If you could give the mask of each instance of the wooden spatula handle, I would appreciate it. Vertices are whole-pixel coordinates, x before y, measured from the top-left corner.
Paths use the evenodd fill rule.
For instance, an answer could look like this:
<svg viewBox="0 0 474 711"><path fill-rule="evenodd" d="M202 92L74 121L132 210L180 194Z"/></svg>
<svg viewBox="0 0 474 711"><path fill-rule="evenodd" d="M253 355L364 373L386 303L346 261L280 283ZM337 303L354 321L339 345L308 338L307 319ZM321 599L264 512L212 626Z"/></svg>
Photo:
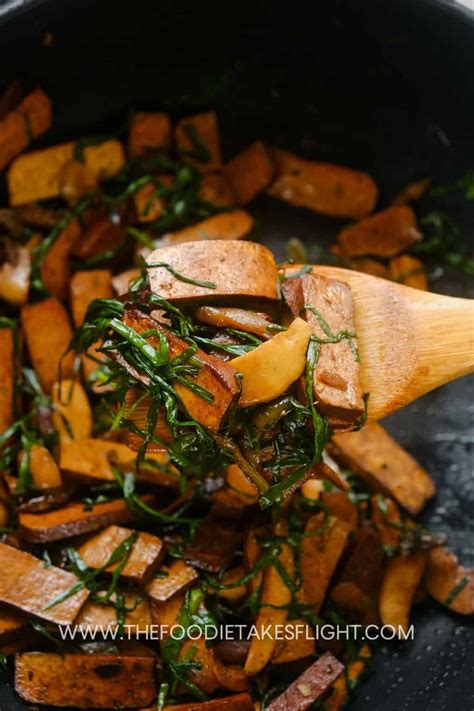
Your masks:
<svg viewBox="0 0 474 711"><path fill-rule="evenodd" d="M426 392L445 383L474 371L474 300L438 296L424 302L411 302L410 309L416 338L418 361L416 374L423 382L418 384L422 391Z"/></svg>

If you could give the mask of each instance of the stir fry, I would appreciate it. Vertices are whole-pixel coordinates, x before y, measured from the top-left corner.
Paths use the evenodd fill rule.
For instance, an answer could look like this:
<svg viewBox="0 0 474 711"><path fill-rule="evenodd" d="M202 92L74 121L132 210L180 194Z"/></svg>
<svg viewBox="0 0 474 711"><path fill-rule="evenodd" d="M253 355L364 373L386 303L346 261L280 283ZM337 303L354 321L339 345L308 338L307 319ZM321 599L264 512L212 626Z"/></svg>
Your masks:
<svg viewBox="0 0 474 711"><path fill-rule="evenodd" d="M433 478L379 424L367 421L368 392L363 392L351 289L345 282L320 276L307 263L278 265L272 253L257 241L243 241L255 228L249 205L260 193L330 216L352 220L339 234L332 256L347 266L425 289L428 285L420 254L425 243L410 203L430 187L427 178L405 188L392 205L374 214L379 190L370 175L350 168L309 161L257 141L227 163L222 162L217 118L213 110L173 122L162 112L133 114L127 137L90 137L23 153L52 123L51 101L40 88L23 98L17 84L0 100L0 167L5 173L9 204L1 209L0 324L0 662L14 672L16 691L25 702L60 707L216 711L342 709L371 665L372 647L364 631L386 627L400 640L409 638L411 607L428 596L461 616L474 612L474 577L437 536L424 529L414 518L435 494ZM341 627L352 632L338 638Z"/></svg>

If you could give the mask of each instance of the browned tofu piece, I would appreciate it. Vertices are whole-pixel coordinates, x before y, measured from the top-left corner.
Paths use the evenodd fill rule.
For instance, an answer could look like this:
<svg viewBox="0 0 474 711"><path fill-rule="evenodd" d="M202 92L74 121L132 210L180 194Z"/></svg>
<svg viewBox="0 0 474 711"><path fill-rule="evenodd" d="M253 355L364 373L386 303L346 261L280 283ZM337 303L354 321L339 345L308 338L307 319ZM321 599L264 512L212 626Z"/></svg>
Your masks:
<svg viewBox="0 0 474 711"><path fill-rule="evenodd" d="M215 288L194 285L180 280L163 267L149 267L150 285L152 292L159 293L168 300L177 302L196 301L221 301L231 298L264 299L275 300L279 299L278 284L278 271L273 254L263 245L250 242L232 241L211 241L206 243L194 242L161 248L151 253L147 259L148 264L163 263L169 265L177 272L191 279L210 282Z"/></svg>
<svg viewBox="0 0 474 711"><path fill-rule="evenodd" d="M255 706L250 695L246 692L205 701L187 702L182 704L164 705L164 711L254 711ZM142 711L155 711L155 707Z"/></svg>
<svg viewBox="0 0 474 711"><path fill-rule="evenodd" d="M75 143L71 142L21 155L12 163L8 171L7 178L10 201L10 205L20 205L59 196L63 187L63 172L65 168L74 158ZM114 139L95 145L88 146L83 150L85 165L97 180L106 180L117 174L124 164L124 151L121 143Z"/></svg>
<svg viewBox="0 0 474 711"><path fill-rule="evenodd" d="M216 573L220 572L228 568L241 544L245 533L244 527L228 520L221 520L211 514L204 519L187 549L185 558L187 562L201 569Z"/></svg>
<svg viewBox="0 0 474 711"><path fill-rule="evenodd" d="M60 197L64 199L70 207L75 207L82 197L97 189L99 182L98 178L88 166L79 161L74 159L66 163L60 171L59 178L59 183Z"/></svg>
<svg viewBox="0 0 474 711"><path fill-rule="evenodd" d="M305 537L301 538L300 551L300 560L302 580L302 586L299 597L302 602L310 606L313 613L318 614L324 600L329 583L347 543L351 528L346 522L335 517L330 519L329 523L325 525L325 514L321 512L311 516L305 527Z"/></svg>
<svg viewBox="0 0 474 711"><path fill-rule="evenodd" d="M142 223L151 222L159 218L163 210L166 206L167 200L157 194L157 188L155 184L150 182L142 186L134 195L134 205L136 214L138 221ZM160 179L163 181L169 176L162 176Z"/></svg>
<svg viewBox="0 0 474 711"><path fill-rule="evenodd" d="M150 577L160 561L164 553L163 541L154 535L144 532L139 532L120 575L142 585ZM88 567L95 569L103 567L120 544L132 534L132 530L118 526L112 525L91 537L79 547L78 552ZM112 572L116 569L118 564L107 567L107 572Z"/></svg>
<svg viewBox="0 0 474 711"><path fill-rule="evenodd" d="M213 395L211 403L178 381L173 381L173 387L180 398L185 409L191 417L209 429L215 431L219 429L233 403L240 393L240 386L236 378L236 371L233 366L205 353L199 349L194 355L203 365L199 370L198 374L190 379ZM167 338L169 345L169 355L171 359L179 355L189 348L188 344L153 320L136 311L128 310L123 319L125 324L139 333L143 333L152 329L161 331ZM151 345L157 347L157 336L146 338ZM145 378L139 374L139 378L147 385Z"/></svg>
<svg viewBox="0 0 474 711"><path fill-rule="evenodd" d="M145 589L146 593L157 603L165 602L176 594L184 591L190 587L198 578L198 574L194 568L186 564L182 559L178 559L168 566L164 566L160 569L159 574L150 581Z"/></svg>
<svg viewBox="0 0 474 711"><path fill-rule="evenodd" d="M59 603L49 609L45 609L56 597L70 590L79 580L74 574L52 566L45 568L44 561L38 559L28 553L4 544L0 542L0 568L3 572L0 578L0 602L10 605L23 611L59 625L71 624L89 595L89 590L83 589Z"/></svg>
<svg viewBox="0 0 474 711"><path fill-rule="evenodd" d="M271 660L271 664L284 664L308 657L313 656L315 651L315 642L312 627L302 619L298 619L287 620L285 624L287 631L285 638L277 646ZM304 629L304 636L301 634ZM293 639L290 638L294 635Z"/></svg>
<svg viewBox="0 0 474 711"><path fill-rule="evenodd" d="M337 239L343 256L356 257L368 255L383 257L392 257L408 249L421 239L421 234L417 228L416 215L409 206L392 206L343 229L338 235Z"/></svg>
<svg viewBox="0 0 474 711"><path fill-rule="evenodd" d="M382 544L385 550L396 550L399 546L400 541L402 534L402 529L400 511L398 506L393 499L378 494L371 496L371 505L372 521L379 535Z"/></svg>
<svg viewBox="0 0 474 711"><path fill-rule="evenodd" d="M79 271L74 274L70 282L71 309L74 323L77 327L82 325L88 307L91 301L98 298L104 299L112 297L111 274L110 270L106 269L95 269L97 270Z"/></svg>
<svg viewBox="0 0 474 711"><path fill-rule="evenodd" d="M394 199L391 204L398 205L405 205L419 200L430 186L431 182L431 178L427 177L413 182L406 185Z"/></svg>
<svg viewBox="0 0 474 711"><path fill-rule="evenodd" d="M406 254L395 257L390 260L390 277L392 280L413 288L417 288L423 290L428 290L428 282L423 263L418 259Z"/></svg>
<svg viewBox="0 0 474 711"><path fill-rule="evenodd" d="M207 203L216 207L229 207L236 204L236 198L228 181L223 174L215 173L210 173L202 176L201 182L199 186L199 199L203 202Z"/></svg>
<svg viewBox="0 0 474 711"><path fill-rule="evenodd" d="M51 101L42 89L36 89L25 97L16 109L16 112L22 115L28 124L29 141L40 136L51 126L52 118L52 112Z"/></svg>
<svg viewBox="0 0 474 711"><path fill-rule="evenodd" d="M329 651L323 655L309 667L279 696L266 707L267 711L304 711L314 704L331 686L336 679L341 675L344 670L344 665L337 660Z"/></svg>
<svg viewBox="0 0 474 711"><path fill-rule="evenodd" d="M114 604L116 601L116 594L111 595L111 604L109 605L91 601L86 601L74 623L85 632L88 630L102 630L106 633L108 629L113 629L118 626L117 617L117 609ZM130 591L124 591L124 604L126 609L124 623L126 627L127 634L133 635L146 634L153 623L149 603L146 598L140 600L141 594Z"/></svg>
<svg viewBox="0 0 474 711"><path fill-rule="evenodd" d="M351 697L351 691L370 662L371 650L365 643L358 651L358 656L352 661L348 661L344 676L340 676L334 683L329 694L324 702L324 711L340 711L345 707L346 703Z"/></svg>
<svg viewBox="0 0 474 711"><path fill-rule="evenodd" d="M357 505L353 502L345 492L339 491L322 491L320 495L321 501L323 505L332 515L348 524L353 532L358 526L358 519L359 517Z"/></svg>
<svg viewBox="0 0 474 711"><path fill-rule="evenodd" d="M13 422L14 383L14 337L12 329L8 328L0 328L0 360L1 364L0 373L0 436Z"/></svg>
<svg viewBox="0 0 474 711"><path fill-rule="evenodd" d="M130 282L136 279L140 276L140 270L137 268L132 268L112 277L112 286L114 291L118 296L123 295L127 293L129 289Z"/></svg>
<svg viewBox="0 0 474 711"><path fill-rule="evenodd" d="M62 486L62 482L61 473L53 457L47 448L37 444L33 444L30 449L29 456L29 467L32 477L35 489L45 491L57 489Z"/></svg>
<svg viewBox="0 0 474 711"><path fill-rule="evenodd" d="M455 554L443 547L436 547L427 552L427 556L425 576L426 589L433 598L453 611L461 614L474 615L474 571L463 566L459 562Z"/></svg>
<svg viewBox="0 0 474 711"><path fill-rule="evenodd" d="M169 148L171 141L171 123L168 115L161 112L153 112L149 113L139 112L134 114L130 122L128 142L128 149L130 157L133 158L146 155L153 151L165 151Z"/></svg>
<svg viewBox="0 0 474 711"><path fill-rule="evenodd" d="M24 629L30 626L30 618L25 614L17 609L11 608L4 604L0 604L0 644L2 645L14 640L16 636L20 634Z"/></svg>
<svg viewBox="0 0 474 711"><path fill-rule="evenodd" d="M131 450L137 452L143 443L145 438L141 433L146 431L149 411L153 403L153 399L150 394L146 394L141 388L129 388L125 394L125 407L123 415L134 427L138 428L140 433L134 432L130 429L125 430L123 434L123 442L129 446ZM166 411L164 407L158 408L156 424L154 431L154 437L158 438L158 442L148 442L146 449L147 453L155 453L163 451L163 443L167 446L173 439L173 433L167 422L166 415Z"/></svg>
<svg viewBox="0 0 474 711"><path fill-rule="evenodd" d="M76 327L82 325L89 303L96 298L110 298L113 296L112 285L112 276L110 271L106 269L96 269L98 270L79 271L74 274L70 282L70 291L71 309L74 323ZM97 360L104 360L104 355L96 350L96 346L92 346L81 358L83 371L86 382L98 366Z"/></svg>
<svg viewBox="0 0 474 711"><path fill-rule="evenodd" d="M428 472L377 423L368 423L360 431L335 435L331 442L330 452L338 462L354 471L374 491L390 495L411 514L417 514L435 493L435 485Z"/></svg>
<svg viewBox="0 0 474 711"><path fill-rule="evenodd" d="M114 481L114 477L111 467L112 463L120 470L129 470L135 468L137 453L125 444L108 440L87 438L63 443L61 447L60 458L60 468L73 479L88 483L99 483L105 481ZM143 481L166 486L177 486L179 481L179 474L175 467L169 463L168 451L164 450L147 453L146 461L142 464L138 473L138 478Z"/></svg>
<svg viewBox="0 0 474 711"><path fill-rule="evenodd" d="M390 274L389 269L382 262L369 258L363 257L351 260L350 265L352 269L384 279L390 279Z"/></svg>
<svg viewBox="0 0 474 711"><path fill-rule="evenodd" d="M81 228L78 219L73 219L68 224L59 234L49 249L43 262L40 269L40 274L44 285L49 293L58 299L65 300L68 294L71 270L70 263L71 252L81 235Z"/></svg>
<svg viewBox="0 0 474 711"><path fill-rule="evenodd" d="M116 249L124 239L126 234L124 225L119 221L115 222L107 216L97 219L92 219L90 223L86 225L80 240L76 242L73 251L74 255L81 259L90 259Z"/></svg>
<svg viewBox="0 0 474 711"><path fill-rule="evenodd" d="M177 123L175 131L175 139L179 155L186 162L190 163L198 170L205 173L219 170L221 166L221 155L219 129L217 116L214 111L211 111L183 118Z"/></svg>
<svg viewBox="0 0 474 711"><path fill-rule="evenodd" d="M94 708L138 708L151 704L156 694L154 671L156 661L154 655L144 648L143 652L134 655L110 653L93 654L81 653L60 655L55 653L35 652L28 652L17 655L15 661L15 689L22 699L28 703L87 709L93 704Z"/></svg>
<svg viewBox="0 0 474 711"><path fill-rule="evenodd" d="M330 598L344 610L366 623L376 623L378 619L378 596L383 574L383 549L378 535L370 526L356 530L352 544L352 549L341 572L337 583L330 592Z"/></svg>
<svg viewBox="0 0 474 711"><path fill-rule="evenodd" d="M305 160L283 150L272 148L270 152L275 166L275 180L268 190L270 195L281 199L295 206L305 207L320 213L335 217L360 218L372 212L376 203L378 192L376 184L367 173L336 165Z"/></svg>
<svg viewBox="0 0 474 711"><path fill-rule="evenodd" d="M0 96L0 120L1 120L19 105L24 95L23 89L20 81L14 80L8 84L8 85L2 92Z"/></svg>
<svg viewBox="0 0 474 711"><path fill-rule="evenodd" d="M33 139L41 135L50 127L52 116L51 103L47 95L40 89L36 89L21 101L18 106L0 121L0 170L4 169L10 161L24 151Z"/></svg>
<svg viewBox="0 0 474 711"><path fill-rule="evenodd" d="M360 381L360 368L357 356L357 338L342 337L337 343L320 343L318 358L314 374L314 396L317 407L325 415L353 423L365 410ZM302 312L309 325L312 334L323 341L330 338L324 329L328 328L333 337L343 332L355 333L353 305L351 290L348 285L340 281L310 274L306 274L300 278L288 279L282 286L282 291L295 318Z"/></svg>
<svg viewBox="0 0 474 711"><path fill-rule="evenodd" d="M134 518L133 514L127 507L124 499L94 505L91 509L80 503L71 503L62 508L44 513L19 513L19 534L25 540L32 543L41 543L64 539L93 531L111 524L120 524L127 523ZM146 496L142 499L147 503L153 502L153 497Z"/></svg>
<svg viewBox="0 0 474 711"><path fill-rule="evenodd" d="M72 336L72 330L66 309L58 300L53 298L35 303L27 304L21 308L21 321L32 363L44 391L49 394L54 383L58 381L60 369L63 378L71 378L74 374L74 355L71 351L65 356Z"/></svg>
<svg viewBox="0 0 474 711"><path fill-rule="evenodd" d="M174 245L190 242L195 242L215 240L237 240L246 236L252 229L254 221L251 215L244 210L235 210L233 211L220 213L195 224L164 236L158 243L163 246Z"/></svg>
<svg viewBox="0 0 474 711"><path fill-rule="evenodd" d="M238 204L244 205L251 201L261 192L269 186L273 176L273 164L263 142L257 141L249 146L224 166L224 173L235 195Z"/></svg>

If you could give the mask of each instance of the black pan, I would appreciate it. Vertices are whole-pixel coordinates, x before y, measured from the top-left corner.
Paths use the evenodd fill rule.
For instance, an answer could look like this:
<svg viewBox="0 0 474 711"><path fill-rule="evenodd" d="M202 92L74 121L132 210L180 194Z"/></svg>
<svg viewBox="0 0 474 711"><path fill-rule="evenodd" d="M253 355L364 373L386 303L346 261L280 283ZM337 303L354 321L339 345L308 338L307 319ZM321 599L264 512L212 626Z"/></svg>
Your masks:
<svg viewBox="0 0 474 711"><path fill-rule="evenodd" d="M21 78L27 86L42 85L55 102L55 128L48 142L122 128L130 109L164 108L175 115L204 107L215 107L220 115L225 152L229 156L258 136L311 157L369 170L382 188L381 205L411 179L431 174L441 184L454 180L473 166L474 86L474 16L455 3L423 0L343 0L281 3L243 0L214 7L206 0L190 3L162 0L109 0L0 2L14 7L0 18L0 82ZM474 710L472 629L467 622L430 603L415 613L416 639L411 643L380 646L374 670L351 707L352 711ZM434 393L385 421L390 431L428 468L438 484L438 495L423 514L423 521L434 531L448 533L450 544L466 564L474 564L473 538L472 421L474 396L471 380L465 379ZM263 196L254 207L259 219L258 236L284 258L284 241L296 235L309 245L328 244L339 226L337 222L279 204ZM458 295L469 294L467 277L449 269L432 284L435 291ZM465 235L473 234L473 205L455 196L442 205L455 216ZM24 710L6 679L0 687L0 711Z"/></svg>

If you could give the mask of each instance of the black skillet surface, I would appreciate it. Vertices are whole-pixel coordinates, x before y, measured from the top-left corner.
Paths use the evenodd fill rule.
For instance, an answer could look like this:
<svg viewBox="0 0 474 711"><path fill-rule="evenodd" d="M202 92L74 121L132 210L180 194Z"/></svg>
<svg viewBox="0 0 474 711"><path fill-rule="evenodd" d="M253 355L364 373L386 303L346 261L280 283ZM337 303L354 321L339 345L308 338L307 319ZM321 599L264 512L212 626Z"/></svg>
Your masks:
<svg viewBox="0 0 474 711"><path fill-rule="evenodd" d="M328 4L292 2L281 7L269 2L222 3L215 9L206 1L192 3L103 0L75 2L24 2L0 19L0 82L18 78L44 87L55 101L55 131L48 138L49 143L124 126L129 108L163 108L175 115L210 106L218 109L227 157L258 136L311 157L369 170L382 188L381 205L409 180L426 175L446 184L473 166L474 94L473 90L474 16L448 3L423 0L338 0ZM469 711L474 708L472 625L431 603L415 612L416 639L408 643L383 645L375 659L375 673L368 678L350 709L354 711ZM385 421L391 432L430 470L438 485L438 495L423 514L423 520L430 529L448 534L451 545L467 564L473 564L474 485L472 477L473 380L465 379L433 393ZM256 235L284 259L284 243L289 237L298 236L309 246L328 243L338 228L337 222L261 197L253 210L259 219ZM463 228L464 240L472 237L474 204L455 199L442 203ZM451 270L432 283L433 290L456 295L469 294L468 280ZM0 687L0 711L24 710L6 679Z"/></svg>

